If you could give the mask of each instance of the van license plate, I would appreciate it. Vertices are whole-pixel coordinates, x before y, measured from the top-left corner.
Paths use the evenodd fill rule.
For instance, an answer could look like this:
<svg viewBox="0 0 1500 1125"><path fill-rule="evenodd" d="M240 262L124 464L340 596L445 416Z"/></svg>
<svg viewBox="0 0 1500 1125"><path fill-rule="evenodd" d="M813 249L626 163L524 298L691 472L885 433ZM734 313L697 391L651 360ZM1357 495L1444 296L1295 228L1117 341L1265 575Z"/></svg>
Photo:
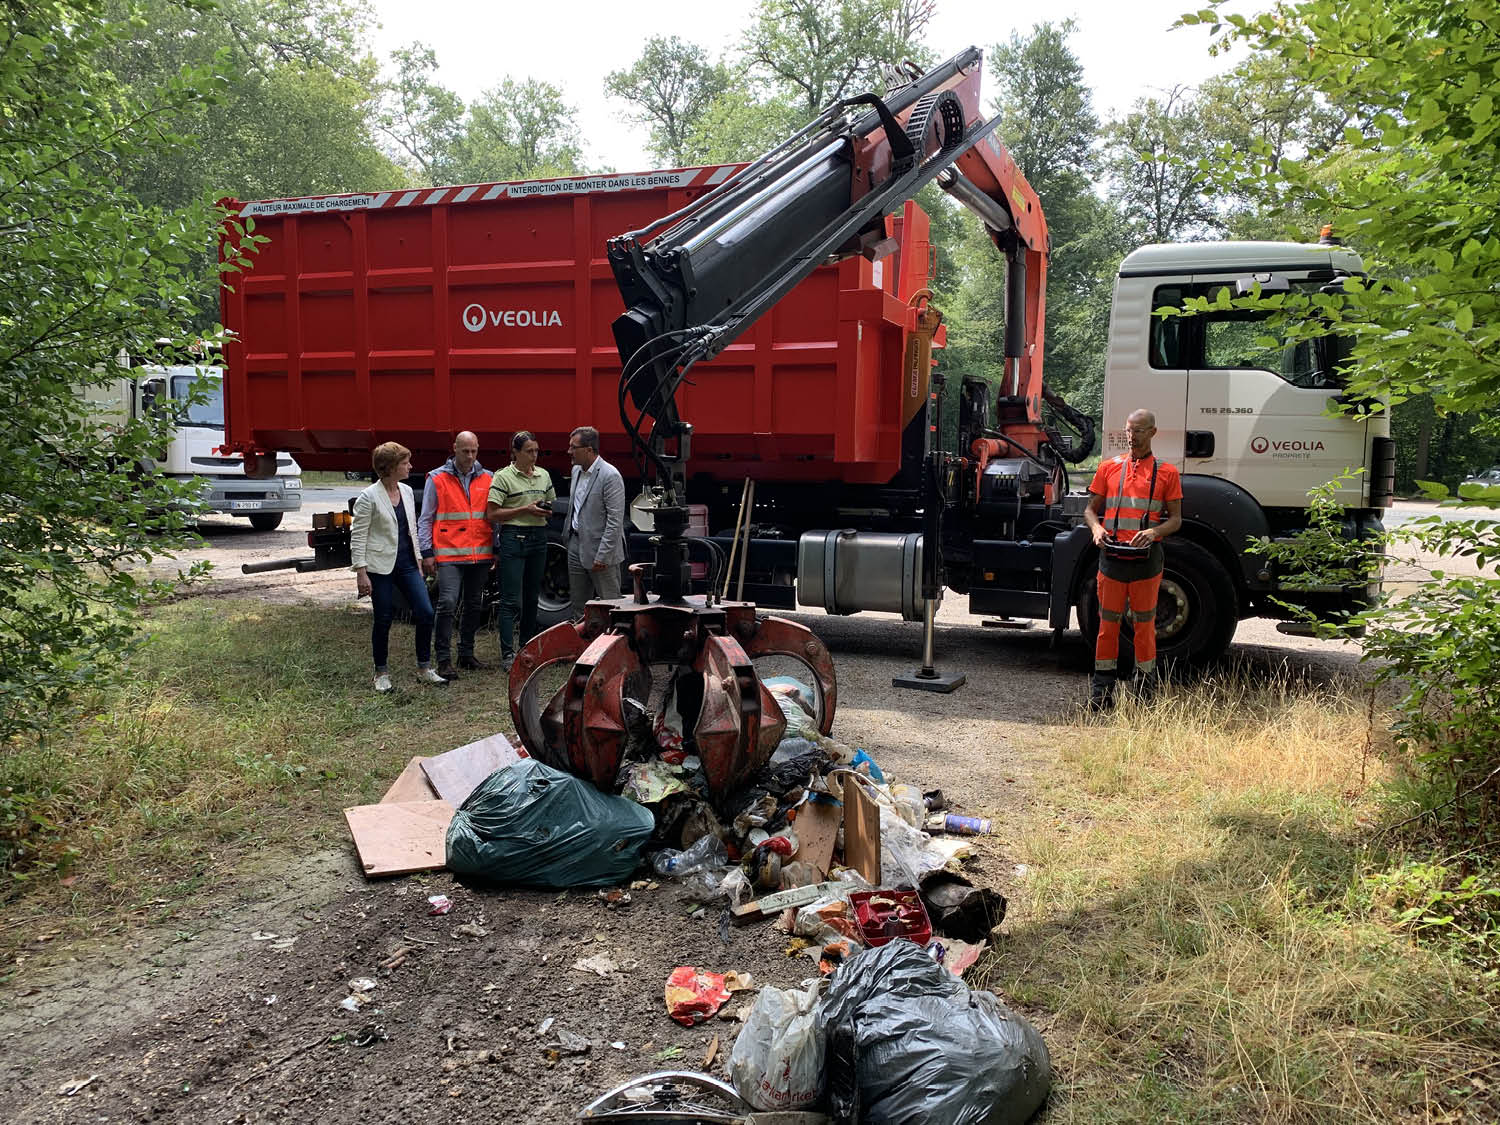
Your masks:
<svg viewBox="0 0 1500 1125"><path fill-rule="evenodd" d="M263 505L263 501L257 500L238 500L229 502L231 510L251 510L260 509Z"/></svg>

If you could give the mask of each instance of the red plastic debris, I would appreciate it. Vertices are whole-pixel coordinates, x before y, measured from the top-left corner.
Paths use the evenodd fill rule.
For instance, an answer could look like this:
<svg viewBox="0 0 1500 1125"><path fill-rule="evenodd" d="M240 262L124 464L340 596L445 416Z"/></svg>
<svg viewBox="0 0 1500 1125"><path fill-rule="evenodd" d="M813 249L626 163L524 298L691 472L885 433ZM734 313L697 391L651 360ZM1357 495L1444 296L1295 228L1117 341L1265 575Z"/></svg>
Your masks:
<svg viewBox="0 0 1500 1125"><path fill-rule="evenodd" d="M665 985L665 1001L668 1013L675 1021L690 1027L713 1017L730 996L724 975L700 970L695 967L679 966L672 971Z"/></svg>

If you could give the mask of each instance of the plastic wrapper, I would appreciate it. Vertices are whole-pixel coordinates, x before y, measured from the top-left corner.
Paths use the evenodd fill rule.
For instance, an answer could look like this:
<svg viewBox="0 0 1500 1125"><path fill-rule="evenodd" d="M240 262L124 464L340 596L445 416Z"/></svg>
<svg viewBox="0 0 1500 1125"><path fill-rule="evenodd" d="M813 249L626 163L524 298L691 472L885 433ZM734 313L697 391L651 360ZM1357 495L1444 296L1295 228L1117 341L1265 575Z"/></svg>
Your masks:
<svg viewBox="0 0 1500 1125"><path fill-rule="evenodd" d="M842 895L829 895L798 909L792 928L793 933L820 943L832 942L841 938L861 941L860 930L846 892Z"/></svg>
<svg viewBox="0 0 1500 1125"><path fill-rule="evenodd" d="M715 835L705 835L686 850L665 849L651 856L652 867L659 876L670 878L683 878L704 871L714 871L727 865L728 857L725 843Z"/></svg>
<svg viewBox="0 0 1500 1125"><path fill-rule="evenodd" d="M830 1109L837 1121L889 1125L918 1121L928 1125L1019 1125L1029 1119L1046 1098L1051 1086L1050 1056L1040 1035L1031 1024L987 992L973 990L920 947L908 941L897 941L853 955L835 974L818 1016L818 1026L825 1038L825 1069Z"/></svg>
<svg viewBox="0 0 1500 1125"><path fill-rule="evenodd" d="M897 812L888 806L882 805L880 809L881 865L881 885L887 887L918 887L923 876L933 871L943 868L949 859L946 853L932 846L931 838L905 821Z"/></svg>
<svg viewBox="0 0 1500 1125"><path fill-rule="evenodd" d="M793 697L802 707L809 717L816 715L816 700L814 689L808 684L792 676L773 676L765 678L762 682L775 695Z"/></svg>
<svg viewBox="0 0 1500 1125"><path fill-rule="evenodd" d="M927 815L927 808L921 791L912 785L896 784L889 787L894 809L906 823L916 828L923 828Z"/></svg>
<svg viewBox="0 0 1500 1125"><path fill-rule="evenodd" d="M724 975L701 970L690 966L679 966L672 971L665 985L664 998L668 1013L674 1021L689 1027L712 1018L731 994L726 984Z"/></svg>
<svg viewBox="0 0 1500 1125"><path fill-rule="evenodd" d="M530 757L491 773L465 800L453 816L446 837L446 865L455 874L512 884L555 888L614 885L627 881L639 863L641 849L655 828L651 811L628 799L602 793L591 784Z"/></svg>
<svg viewBox="0 0 1500 1125"><path fill-rule="evenodd" d="M739 1094L755 1108L766 1111L795 1111L815 1106L821 1097L824 1045L817 1028L818 996L821 982L810 981L800 990L784 990L769 986L762 988L747 1020L734 1043L728 1064L729 1076Z"/></svg>

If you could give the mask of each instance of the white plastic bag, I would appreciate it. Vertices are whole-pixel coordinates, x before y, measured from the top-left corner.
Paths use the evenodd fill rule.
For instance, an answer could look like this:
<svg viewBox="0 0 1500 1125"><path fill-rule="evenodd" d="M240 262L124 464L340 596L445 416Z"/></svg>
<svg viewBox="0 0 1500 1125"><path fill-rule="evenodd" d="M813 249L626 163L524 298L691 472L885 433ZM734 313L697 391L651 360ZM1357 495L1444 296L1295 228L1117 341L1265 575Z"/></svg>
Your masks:
<svg viewBox="0 0 1500 1125"><path fill-rule="evenodd" d="M822 1096L824 1043L817 1029L818 1000L823 981L807 981L803 990L784 990L769 986L762 988L746 1023L736 1039L729 1061L729 1076L739 1094L759 1110L798 1110L814 1106Z"/></svg>

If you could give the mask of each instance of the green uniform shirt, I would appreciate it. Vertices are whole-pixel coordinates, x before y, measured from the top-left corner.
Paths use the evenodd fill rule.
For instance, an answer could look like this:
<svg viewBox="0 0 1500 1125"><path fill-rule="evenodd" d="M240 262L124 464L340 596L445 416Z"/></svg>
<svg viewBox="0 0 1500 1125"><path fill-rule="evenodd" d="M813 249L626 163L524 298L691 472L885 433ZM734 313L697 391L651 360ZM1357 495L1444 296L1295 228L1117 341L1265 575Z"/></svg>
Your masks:
<svg viewBox="0 0 1500 1125"><path fill-rule="evenodd" d="M536 466L530 477L524 476L513 463L494 474L487 499L501 508L506 509L525 507L535 502L555 500L555 494L550 473ZM532 527L546 526L547 517L523 514L504 521L503 526Z"/></svg>

